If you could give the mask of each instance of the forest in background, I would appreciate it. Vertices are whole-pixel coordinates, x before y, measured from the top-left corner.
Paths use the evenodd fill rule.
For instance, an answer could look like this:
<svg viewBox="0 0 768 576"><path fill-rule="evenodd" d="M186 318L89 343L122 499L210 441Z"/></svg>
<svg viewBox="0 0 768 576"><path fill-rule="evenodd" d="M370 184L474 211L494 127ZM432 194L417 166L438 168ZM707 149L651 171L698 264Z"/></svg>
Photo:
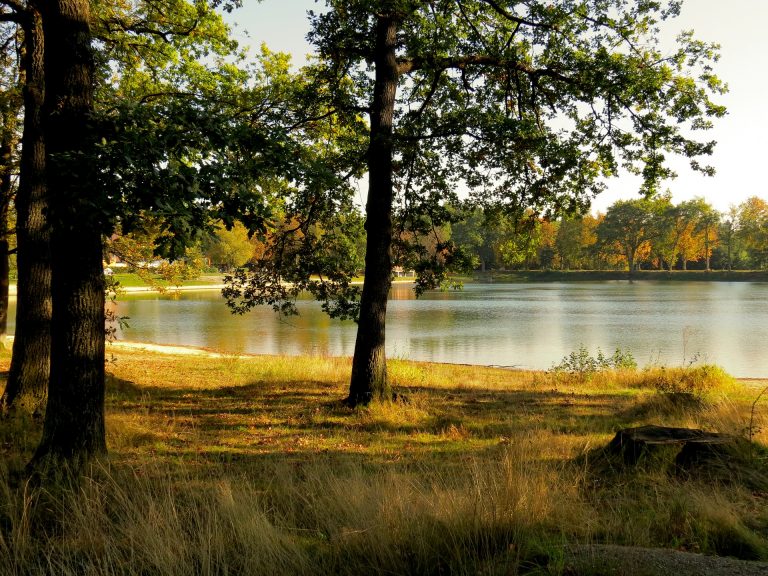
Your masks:
<svg viewBox="0 0 768 576"><path fill-rule="evenodd" d="M768 264L768 201L754 196L724 212L717 211L702 197L674 204L669 193L651 199L640 198L615 202L606 212L549 219L529 214L519 217L491 208L455 208L451 222L436 227L417 240L427 252L435 253L441 245L462 256L463 271L522 270L704 270L764 270ZM172 280L187 280L202 272L229 272L236 268L258 266L265 252L265 239L248 235L245 227L238 223L228 230L222 225L188 250L185 257L173 263L154 259L153 250L159 229L149 226L143 231L113 236L107 247L112 264L123 264L133 271L158 272ZM344 233L345 256L355 259L361 276L364 271L365 230L363 214L349 213ZM416 265L403 254L395 260L398 272L407 274ZM410 234L401 230L401 236L410 241Z"/></svg>

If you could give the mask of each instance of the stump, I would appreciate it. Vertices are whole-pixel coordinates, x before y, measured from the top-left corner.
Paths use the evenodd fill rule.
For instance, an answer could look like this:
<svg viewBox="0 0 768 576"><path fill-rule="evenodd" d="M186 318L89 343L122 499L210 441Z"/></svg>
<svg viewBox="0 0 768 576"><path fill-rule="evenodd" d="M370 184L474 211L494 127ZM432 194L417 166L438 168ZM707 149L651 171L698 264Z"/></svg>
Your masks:
<svg viewBox="0 0 768 576"><path fill-rule="evenodd" d="M713 447L732 443L736 440L730 435L708 432L696 429L667 427L652 425L638 427L619 430L607 448L609 452L621 455L625 463L632 465L636 464L643 455L652 454L660 447L667 446L678 446L680 449L676 459L676 464L683 465L687 462L699 460L697 455L712 453Z"/></svg>

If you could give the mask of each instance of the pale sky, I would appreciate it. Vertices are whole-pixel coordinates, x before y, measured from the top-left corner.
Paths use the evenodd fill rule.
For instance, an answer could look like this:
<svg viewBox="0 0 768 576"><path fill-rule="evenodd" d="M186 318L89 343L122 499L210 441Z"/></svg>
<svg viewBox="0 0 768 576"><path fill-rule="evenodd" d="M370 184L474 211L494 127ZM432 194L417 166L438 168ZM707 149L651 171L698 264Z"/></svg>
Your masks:
<svg viewBox="0 0 768 576"><path fill-rule="evenodd" d="M713 156L706 162L716 168L717 174L712 179L690 170L686 161L673 163L679 177L664 183L662 189L669 188L676 202L703 195L716 209L723 211L753 195L768 199L767 176L760 172L764 166L768 167L768 77L764 63L768 50L768 35L764 29L768 18L768 0L684 0L681 16L667 23L664 35L674 39L677 31L693 29L698 39L720 43L722 56L716 67L716 72L729 88L729 92L716 100L728 108L728 116L717 121L715 128L706 133L707 138L718 142ZM303 63L304 56L312 50L305 37L309 29L307 10L322 8L324 4L309 0L244 0L245 6L226 18L235 25L235 33L243 44L250 44L256 49L264 41L271 50L292 53L297 64ZM593 210L603 210L617 199L636 197L639 186L637 179L625 174L609 180L607 190L593 202Z"/></svg>

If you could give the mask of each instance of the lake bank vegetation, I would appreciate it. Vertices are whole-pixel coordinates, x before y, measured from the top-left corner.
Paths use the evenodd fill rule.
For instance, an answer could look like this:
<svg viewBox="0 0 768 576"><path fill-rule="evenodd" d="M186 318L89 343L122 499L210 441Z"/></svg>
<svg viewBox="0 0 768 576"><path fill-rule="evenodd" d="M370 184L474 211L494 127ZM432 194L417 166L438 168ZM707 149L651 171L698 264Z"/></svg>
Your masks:
<svg viewBox="0 0 768 576"><path fill-rule="evenodd" d="M462 255L463 268L455 270L481 280L519 281L527 279L548 280L653 279L751 281L765 281L768 277L768 202L755 196L725 213L719 213L702 199L673 204L667 194L651 200L618 201L603 213L554 218L537 218L531 213L515 217L492 211L455 209L452 221L435 229L433 237L419 240L422 249L433 254L439 244ZM134 276L120 274L116 278L124 286L158 283L165 286L189 285L208 274L234 270L239 267L257 267L267 245L258 237L250 237L243 226L227 230L220 227L192 251L194 255L173 264L156 260L151 268L152 237L138 240L132 235L114 236L108 247L114 261L132 251L142 253L130 267L119 261L113 272L134 271ZM346 232L347 253L333 256L347 258L362 279L366 235L363 226L364 218L352 218ZM412 261L395 259L397 273L414 274ZM406 232L398 241L407 242L414 240Z"/></svg>
<svg viewBox="0 0 768 576"><path fill-rule="evenodd" d="M389 360L397 401L353 409L342 405L351 360L331 357L187 357L114 348L107 372L106 414L109 460L99 460L82 479L41 490L22 480L21 472L40 436L40 423L23 414L1 420L0 572L11 574L325 574L568 573L567 544L602 543L664 547L752 559L768 559L766 453L768 405L754 404L759 389L738 383L716 368L707 366L584 372L571 361L548 373ZM753 439L729 469L682 475L671 465L649 458L634 468L592 466L617 429L648 423L697 428Z"/></svg>
<svg viewBox="0 0 768 576"><path fill-rule="evenodd" d="M631 274L627 271L613 270L519 270L517 271L476 271L470 276L457 277L457 280L486 283L499 282L587 282L625 280L640 281L705 281L740 282L768 282L768 271L754 270L695 270L679 271L657 270L639 270Z"/></svg>

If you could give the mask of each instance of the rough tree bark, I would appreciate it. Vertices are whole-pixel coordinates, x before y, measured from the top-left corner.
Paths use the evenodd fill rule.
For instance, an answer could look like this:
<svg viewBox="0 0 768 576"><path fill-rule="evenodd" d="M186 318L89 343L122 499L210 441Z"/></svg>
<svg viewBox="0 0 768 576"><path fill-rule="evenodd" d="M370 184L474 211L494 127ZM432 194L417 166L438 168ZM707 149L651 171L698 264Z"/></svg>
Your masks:
<svg viewBox="0 0 768 576"><path fill-rule="evenodd" d="M42 438L28 470L53 473L65 466L76 473L93 458L106 453L104 422L104 284L102 264L102 241L98 202L90 181L88 161L71 161L81 153L87 158L92 136L88 121L93 109L93 87L94 67L89 24L90 8L88 0L49 0L41 4L44 37L45 101L43 113L51 238L52 273L51 370Z"/></svg>
<svg viewBox="0 0 768 576"><path fill-rule="evenodd" d="M16 325L11 364L6 389L0 402L3 408L22 408L33 413L40 413L44 407L48 384L50 360L51 279L49 233L46 219L45 148L41 120L44 91L43 68L43 34L41 17L35 1L29 1L24 21L24 56L22 61L24 105L24 120L19 185L16 197L17 223L17 267L18 271Z"/></svg>
<svg viewBox="0 0 768 576"><path fill-rule="evenodd" d="M367 236L365 262L365 277L361 298L360 316L354 353L348 404L353 405L365 404L375 399L390 399L392 394L387 375L385 348L385 327L388 293L391 284L392 266L391 246L392 242L393 168L393 122L398 74L398 65L395 52L396 44L397 22L393 15L380 15L377 22L375 56L375 82L371 116L370 140L368 154L369 188L366 210L366 226Z"/></svg>

